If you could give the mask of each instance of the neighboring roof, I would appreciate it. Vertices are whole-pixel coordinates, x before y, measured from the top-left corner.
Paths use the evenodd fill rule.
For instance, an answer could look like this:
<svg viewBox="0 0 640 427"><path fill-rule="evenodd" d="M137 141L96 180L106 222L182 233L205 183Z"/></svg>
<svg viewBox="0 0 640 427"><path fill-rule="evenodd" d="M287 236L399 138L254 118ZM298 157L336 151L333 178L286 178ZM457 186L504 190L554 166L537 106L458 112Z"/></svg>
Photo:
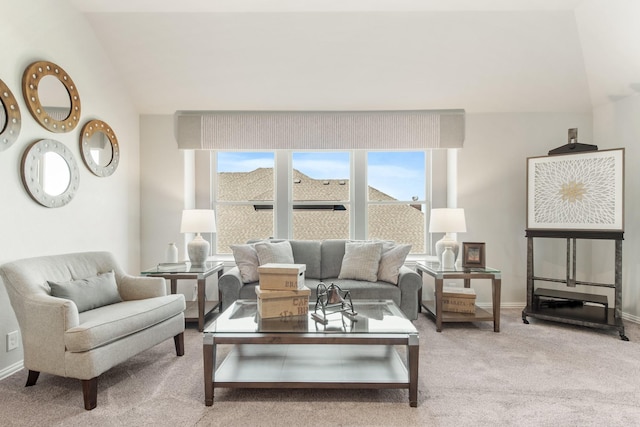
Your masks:
<svg viewBox="0 0 640 427"><path fill-rule="evenodd" d="M260 168L250 172L218 173L218 199L226 201L253 201L256 205L218 205L216 209L218 221L217 228L218 253L231 253L229 245L243 243L249 240L273 237L274 210L255 208L261 205L273 205L273 168ZM424 215L419 206L402 205L372 205L369 212L369 238L391 240L412 245L412 252L424 253ZM344 210L295 209L293 215L294 239L302 239L349 238L349 211ZM294 169L293 174L293 189L294 201L307 202L316 201L333 202L337 205L342 205L349 200L349 180L316 180ZM391 201L395 199L369 186L369 199Z"/></svg>

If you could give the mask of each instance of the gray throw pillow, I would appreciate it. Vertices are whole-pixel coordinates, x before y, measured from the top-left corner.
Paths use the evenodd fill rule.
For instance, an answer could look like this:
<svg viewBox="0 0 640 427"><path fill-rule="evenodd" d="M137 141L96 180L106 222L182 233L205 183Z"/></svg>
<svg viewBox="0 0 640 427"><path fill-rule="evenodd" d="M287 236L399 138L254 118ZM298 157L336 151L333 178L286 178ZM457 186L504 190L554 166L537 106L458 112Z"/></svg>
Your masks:
<svg viewBox="0 0 640 427"><path fill-rule="evenodd" d="M93 277L65 282L58 282L48 281L51 291L51 296L68 299L75 303L79 313L100 307L120 302L122 301L118 291L113 270Z"/></svg>
<svg viewBox="0 0 640 427"><path fill-rule="evenodd" d="M343 258L341 269L338 278L343 279L351 279L368 281L373 282L377 282L377 274L382 251L382 242L371 243L369 242L345 242L345 254Z"/></svg>

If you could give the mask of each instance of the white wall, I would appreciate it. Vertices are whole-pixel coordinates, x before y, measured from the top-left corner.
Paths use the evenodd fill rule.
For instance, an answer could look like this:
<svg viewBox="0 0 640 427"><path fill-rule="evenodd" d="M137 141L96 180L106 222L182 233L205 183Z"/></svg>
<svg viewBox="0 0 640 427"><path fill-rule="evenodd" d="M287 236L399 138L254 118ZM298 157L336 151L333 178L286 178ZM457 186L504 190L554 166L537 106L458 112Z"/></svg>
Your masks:
<svg viewBox="0 0 640 427"><path fill-rule="evenodd" d="M113 68L100 47L85 19L64 1L36 0L24 1L0 0L2 23L0 27L0 77L9 87L18 101L22 116L22 128L19 139L8 149L0 154L0 263L22 258L50 254L91 250L111 250L127 270L136 273L139 268L139 131L138 115ZM82 117L79 127L67 134L53 134L41 127L31 116L22 98L21 82L23 70L36 60L47 60L58 64L72 77L78 89L82 105ZM30 198L22 185L19 169L23 152L31 142L47 138L55 139L63 143L73 152L80 171L79 189L75 198L65 207L54 209L44 208ZM121 155L119 167L110 178L97 178L82 163L79 147L80 127L92 118L102 119L112 126L119 140ZM15 369L22 361L22 348L6 353L5 338L7 332L19 329L4 286L0 283L0 378Z"/></svg>
<svg viewBox="0 0 640 427"><path fill-rule="evenodd" d="M488 113L484 114L468 114L466 136L464 147L458 154L458 207L464 208L467 224L467 232L458 234L458 241L486 242L486 265L502 270L502 301L504 306L524 307L526 300L526 157L545 156L549 150L565 144L567 140L567 128L579 127L580 140L586 143L591 142L591 114L551 113ZM491 302L490 285L476 290L479 303ZM564 251L561 258L553 260L557 253L546 254L555 265L564 266ZM536 253L538 259L543 255Z"/></svg>
<svg viewBox="0 0 640 427"><path fill-rule="evenodd" d="M640 322L640 286L638 282L640 275L640 224L638 220L640 208L640 182L637 172L640 168L640 95L634 95L615 102L604 105L594 110L594 134L600 148L625 148L625 239L623 243L623 311L636 322ZM593 259L594 269L599 268L601 264L599 254L595 254Z"/></svg>

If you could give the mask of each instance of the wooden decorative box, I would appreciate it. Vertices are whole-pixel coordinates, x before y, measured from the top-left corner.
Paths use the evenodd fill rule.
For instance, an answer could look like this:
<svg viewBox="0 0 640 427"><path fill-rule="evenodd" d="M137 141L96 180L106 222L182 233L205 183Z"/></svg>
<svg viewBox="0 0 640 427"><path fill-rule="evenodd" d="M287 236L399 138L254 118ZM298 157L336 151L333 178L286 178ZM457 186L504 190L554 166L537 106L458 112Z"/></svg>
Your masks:
<svg viewBox="0 0 640 427"><path fill-rule="evenodd" d="M290 264L268 263L258 267L259 277L259 286L261 290L295 290L304 287L306 266L305 264Z"/></svg>
<svg viewBox="0 0 640 427"><path fill-rule="evenodd" d="M443 298L442 296L443 311L447 312L470 313L475 313L475 305L476 297L475 290L471 288L455 287L445 287L443 289Z"/></svg>
<svg viewBox="0 0 640 427"><path fill-rule="evenodd" d="M284 318L292 316L305 316L308 314L310 289L305 287L297 290L263 290L256 286L258 313L262 319L277 318Z"/></svg>

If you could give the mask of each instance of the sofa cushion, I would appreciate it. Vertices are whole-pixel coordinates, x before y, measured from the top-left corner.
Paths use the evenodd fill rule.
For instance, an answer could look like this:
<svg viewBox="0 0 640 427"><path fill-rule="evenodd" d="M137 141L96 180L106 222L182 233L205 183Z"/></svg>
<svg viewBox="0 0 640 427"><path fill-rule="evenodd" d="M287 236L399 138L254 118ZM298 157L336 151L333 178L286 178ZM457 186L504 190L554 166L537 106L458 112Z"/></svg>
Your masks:
<svg viewBox="0 0 640 427"><path fill-rule="evenodd" d="M306 265L305 277L318 279L321 278L321 248L322 242L319 240L291 240L290 243L292 248L295 264L302 264Z"/></svg>
<svg viewBox="0 0 640 427"><path fill-rule="evenodd" d="M251 283L259 280L259 276L257 268L259 265L258 255L256 250L254 244L241 244L237 245L229 245L232 250L235 262L239 269L243 283Z"/></svg>
<svg viewBox="0 0 640 427"><path fill-rule="evenodd" d="M118 292L115 276L113 270L96 276L64 282L52 281L47 281L50 288L52 296L71 300L75 303L79 312L83 312L89 310L116 303L123 301Z"/></svg>
<svg viewBox="0 0 640 427"><path fill-rule="evenodd" d="M79 325L66 331L64 335L64 340L68 351L75 352L84 352L112 342L152 326L179 314L186 308L183 294L175 294L140 300L125 301L118 304L105 306L80 313Z"/></svg>
<svg viewBox="0 0 640 427"><path fill-rule="evenodd" d="M353 279L373 282L377 282L377 276L382 250L382 242L346 242L345 247L345 253L342 262L342 264L338 278L343 279Z"/></svg>
<svg viewBox="0 0 640 427"><path fill-rule="evenodd" d="M331 278L335 278L339 275L345 251L346 239L328 239L322 241L321 252L321 279Z"/></svg>
<svg viewBox="0 0 640 427"><path fill-rule="evenodd" d="M377 275L378 279L387 282L397 285L400 268L404 265L406 258L411 249L411 245L405 244L399 244L397 245L391 242L384 242Z"/></svg>
<svg viewBox="0 0 640 427"><path fill-rule="evenodd" d="M283 241L281 242L260 242L255 244L255 247L260 265L269 263L290 264L294 264L294 258L291 245L289 241Z"/></svg>

